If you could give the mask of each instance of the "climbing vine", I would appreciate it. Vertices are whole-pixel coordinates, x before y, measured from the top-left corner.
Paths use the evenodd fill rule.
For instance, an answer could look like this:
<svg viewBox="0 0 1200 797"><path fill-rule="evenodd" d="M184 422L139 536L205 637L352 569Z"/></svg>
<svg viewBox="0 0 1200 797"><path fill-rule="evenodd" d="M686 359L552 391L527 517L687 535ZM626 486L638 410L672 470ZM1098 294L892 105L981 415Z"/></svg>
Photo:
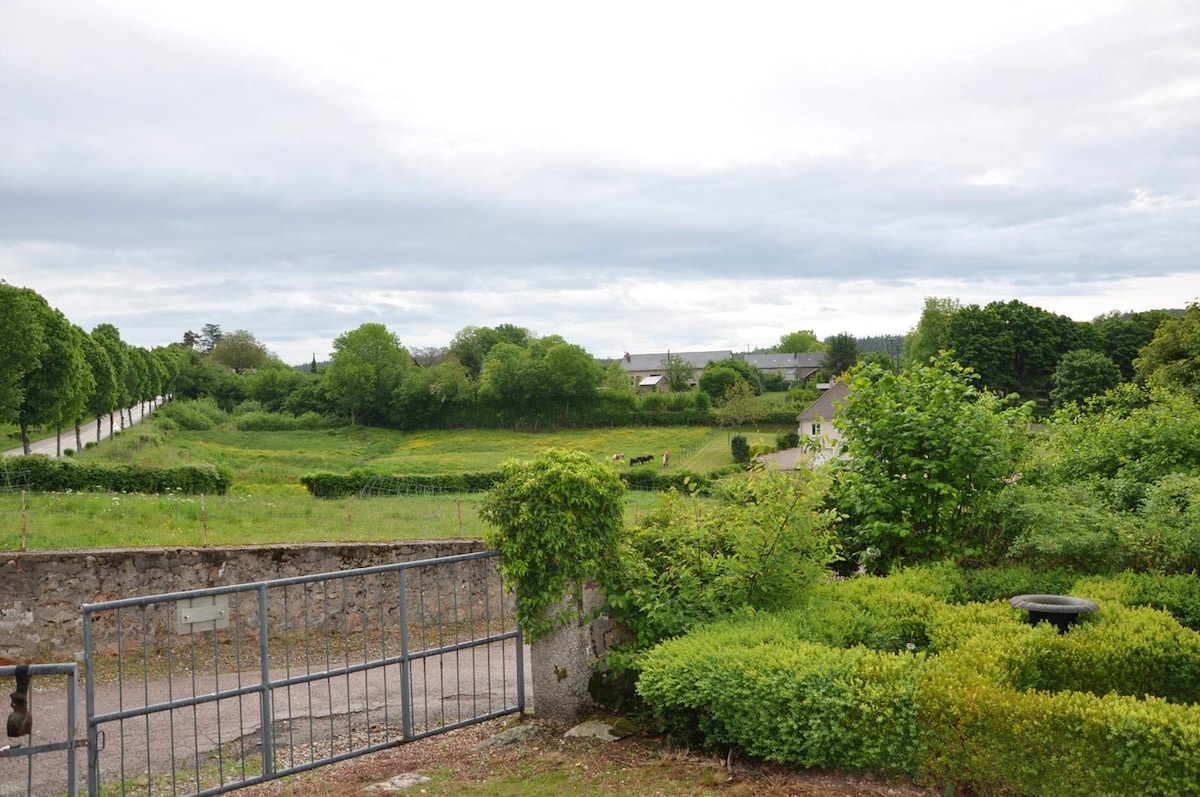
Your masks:
<svg viewBox="0 0 1200 797"><path fill-rule="evenodd" d="M579 617L584 583L617 566L619 541L622 530L624 488L614 469L582 452L548 449L529 462L511 460L502 465L502 479L486 496L479 511L489 530L485 532L485 542L501 553L499 568L509 587L517 593L517 616L528 641L536 641L557 627ZM554 610L570 592L571 602Z"/></svg>

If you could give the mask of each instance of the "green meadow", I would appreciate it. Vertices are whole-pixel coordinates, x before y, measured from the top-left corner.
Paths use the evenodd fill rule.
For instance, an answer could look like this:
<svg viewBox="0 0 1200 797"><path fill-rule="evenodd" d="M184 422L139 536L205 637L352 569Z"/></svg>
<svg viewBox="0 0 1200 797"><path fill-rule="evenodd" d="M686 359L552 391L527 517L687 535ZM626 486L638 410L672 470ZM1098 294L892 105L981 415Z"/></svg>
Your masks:
<svg viewBox="0 0 1200 797"><path fill-rule="evenodd" d="M297 480L303 474L317 472L341 473L362 465L392 475L458 473L496 470L506 459L529 459L548 447L580 450L607 461L613 454L652 455L657 469L663 450L671 451L671 468L707 472L731 463L730 430L681 427L621 428L549 432L478 430L404 432L366 427L345 427L320 431L246 432L224 427L200 432L160 430L152 419L74 456L83 461L167 466L204 462L227 468L235 475L229 495L218 496L0 492L0 551L151 546L191 546L301 542L336 542L479 537L485 532L476 512L479 494L352 497L334 500L311 498ZM628 523L637 523L657 502L656 494L629 492L626 502ZM750 442L773 443L778 430L742 430Z"/></svg>

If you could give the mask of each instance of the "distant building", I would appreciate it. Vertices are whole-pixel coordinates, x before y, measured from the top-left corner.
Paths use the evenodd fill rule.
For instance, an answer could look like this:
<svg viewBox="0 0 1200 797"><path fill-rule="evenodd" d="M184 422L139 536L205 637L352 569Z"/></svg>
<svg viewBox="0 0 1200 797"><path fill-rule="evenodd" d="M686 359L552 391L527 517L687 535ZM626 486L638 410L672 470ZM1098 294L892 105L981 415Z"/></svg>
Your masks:
<svg viewBox="0 0 1200 797"><path fill-rule="evenodd" d="M670 389L661 382L645 382L645 380L665 376L664 363L668 356L678 356L694 369L688 383L695 385L703 368L711 362L737 358L748 363L764 374L777 372L788 387L797 384L804 385L816 374L824 357L822 353L749 354L735 353L731 350L715 350L717 351L667 352L640 354L625 353L619 361L631 384L646 392L651 390L664 391Z"/></svg>
<svg viewBox="0 0 1200 797"><path fill-rule="evenodd" d="M780 375L786 386L790 387L797 384L804 385L817 373L825 356L823 352L813 353L789 353L745 354L737 355L743 360L757 369L763 374L776 373Z"/></svg>
<svg viewBox="0 0 1200 797"><path fill-rule="evenodd" d="M837 381L826 387L820 395L797 416L798 430L801 440L801 447L808 450L807 463L814 466L822 464L840 456L840 450L843 440L841 433L832 423L840 403L844 402L849 393L849 385L844 381Z"/></svg>
<svg viewBox="0 0 1200 797"><path fill-rule="evenodd" d="M625 353L619 361L631 384L642 389L644 380L659 377L665 377L664 363L668 356L677 356L693 368L693 373L689 381L693 385L697 383L700 371L710 362L730 359L734 356L731 350L718 351L686 352L670 352L642 354ZM668 390L670 385L659 388L659 382L654 382L653 390ZM667 381L662 379L662 384Z"/></svg>

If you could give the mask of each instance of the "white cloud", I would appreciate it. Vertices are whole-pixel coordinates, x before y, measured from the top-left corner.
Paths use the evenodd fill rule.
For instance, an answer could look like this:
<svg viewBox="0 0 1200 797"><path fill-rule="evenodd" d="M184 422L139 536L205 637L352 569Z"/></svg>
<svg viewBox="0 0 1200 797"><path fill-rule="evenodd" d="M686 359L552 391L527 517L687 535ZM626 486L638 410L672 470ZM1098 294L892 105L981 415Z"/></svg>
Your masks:
<svg viewBox="0 0 1200 797"><path fill-rule="evenodd" d="M1180 1L825 3L615 3L596 8L557 3L205 2L13 0L0 8L0 277L37 289L83 327L110 320L141 345L163 343L207 322L251 330L289 360L324 356L333 337L368 320L384 320L410 345L443 345L461 326L512 322L577 341L601 355L641 349L765 346L792 329L869 334L906 331L929 294L977 302L1016 298L1082 319L1109 310L1181 305L1197 296L1200 108L1200 6Z"/></svg>

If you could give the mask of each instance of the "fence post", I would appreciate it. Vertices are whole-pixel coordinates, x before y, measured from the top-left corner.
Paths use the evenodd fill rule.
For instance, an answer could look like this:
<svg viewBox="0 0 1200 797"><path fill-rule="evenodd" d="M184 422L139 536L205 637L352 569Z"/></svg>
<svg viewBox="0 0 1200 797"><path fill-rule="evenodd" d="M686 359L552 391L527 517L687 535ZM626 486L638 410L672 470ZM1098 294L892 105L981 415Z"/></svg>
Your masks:
<svg viewBox="0 0 1200 797"><path fill-rule="evenodd" d="M273 718L272 693L270 683L268 620L268 601L267 584L261 583L258 588L259 610L260 658L260 688L261 694L260 703L262 734L263 777L269 777L274 771L274 745L272 724Z"/></svg>

